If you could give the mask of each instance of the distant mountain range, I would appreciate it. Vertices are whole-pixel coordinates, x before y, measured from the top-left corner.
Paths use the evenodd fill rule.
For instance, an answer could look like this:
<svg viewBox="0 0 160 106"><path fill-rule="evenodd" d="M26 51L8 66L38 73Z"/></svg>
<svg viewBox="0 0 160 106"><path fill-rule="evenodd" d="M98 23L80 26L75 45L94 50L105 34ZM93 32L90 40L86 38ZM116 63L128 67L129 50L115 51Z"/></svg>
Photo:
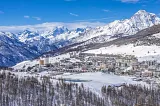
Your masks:
<svg viewBox="0 0 160 106"><path fill-rule="evenodd" d="M63 48L67 47L71 47L68 45L74 45L76 48L75 44L83 44L83 46L91 44L110 42L117 39L134 35L138 32L144 29L160 24L160 18L155 15L156 14L146 12L145 10L141 10L136 13L129 19L121 20L117 20L104 26L100 26L95 28L88 27L84 28L78 28L73 30L69 30L69 29L63 26L59 26L55 27L51 30L47 30L39 32L40 31L33 31L25 30L21 32L17 33L4 32L0 32L0 66L12 66L19 62L30 59L32 59L43 54L47 52L54 51L59 51L59 50L63 51Z"/></svg>

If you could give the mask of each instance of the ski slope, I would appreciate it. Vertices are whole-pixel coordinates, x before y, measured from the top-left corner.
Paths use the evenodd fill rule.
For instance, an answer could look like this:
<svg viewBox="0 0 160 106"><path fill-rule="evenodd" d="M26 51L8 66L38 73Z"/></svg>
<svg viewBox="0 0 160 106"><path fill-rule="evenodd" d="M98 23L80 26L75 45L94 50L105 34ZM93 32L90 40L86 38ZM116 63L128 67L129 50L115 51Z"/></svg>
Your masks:
<svg viewBox="0 0 160 106"><path fill-rule="evenodd" d="M160 56L160 46L153 45L149 46L135 46L132 44L128 44L130 45L124 45L120 46L114 45L108 47L104 47L97 49L96 49L85 51L85 53L89 53L102 54L114 54L129 55L134 55L140 60L138 61L151 60L153 59L156 60L160 62L159 60Z"/></svg>

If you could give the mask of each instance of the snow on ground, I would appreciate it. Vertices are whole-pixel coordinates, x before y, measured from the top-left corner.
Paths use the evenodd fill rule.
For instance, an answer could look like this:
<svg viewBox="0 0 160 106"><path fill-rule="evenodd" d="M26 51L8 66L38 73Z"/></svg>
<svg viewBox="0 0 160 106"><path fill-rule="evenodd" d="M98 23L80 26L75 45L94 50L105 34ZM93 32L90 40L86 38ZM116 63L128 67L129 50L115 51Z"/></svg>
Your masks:
<svg viewBox="0 0 160 106"><path fill-rule="evenodd" d="M60 62L58 61L62 60L66 58L70 58L70 56L68 52L67 54L57 55L59 56L51 57L49 58L49 62L51 63Z"/></svg>
<svg viewBox="0 0 160 106"><path fill-rule="evenodd" d="M20 63L19 63L12 67L12 68L17 69L23 69L21 68L27 69L29 67L35 66L35 65L39 63L39 61L37 60L29 61L31 60L27 61L24 61ZM25 68L24 67L25 65Z"/></svg>
<svg viewBox="0 0 160 106"><path fill-rule="evenodd" d="M158 34L156 34L151 35L157 38L160 38L160 33L156 33Z"/></svg>
<svg viewBox="0 0 160 106"><path fill-rule="evenodd" d="M153 59L153 58L155 56L157 57L155 58L154 59L155 59L160 60L158 59L157 58L158 57L160 58L160 46L153 45L151 46L135 46L132 44L128 44L130 45L125 45L119 46L113 45L108 47L104 47L97 49L87 51L84 53L89 53L102 54L100 53L105 54L115 54L130 55L134 55L140 59L142 60L143 58L143 60L148 59ZM149 58L146 58L147 57Z"/></svg>
<svg viewBox="0 0 160 106"><path fill-rule="evenodd" d="M138 58L139 62L145 61L148 60L153 60L151 61L157 60L158 63L160 63L160 53L159 55L155 55L149 56L140 57Z"/></svg>
<svg viewBox="0 0 160 106"><path fill-rule="evenodd" d="M81 62L81 60L73 58L69 58L72 59L69 61L73 63L76 62Z"/></svg>
<svg viewBox="0 0 160 106"><path fill-rule="evenodd" d="M60 55L54 57L50 57L49 60L50 63L53 63L60 62L60 60L65 60L63 59L69 58L71 63L72 61L73 63L76 62L80 62L80 60L79 59L71 58L70 59L70 54L68 53Z"/></svg>
<svg viewBox="0 0 160 106"><path fill-rule="evenodd" d="M32 77L39 79L37 80L41 82L42 81L41 77L45 76L49 76L54 73L58 73L56 72L49 72L45 71L37 73L25 72L19 72L9 71L5 70L4 72L4 70L0 70L0 73L5 72L5 73L9 73L9 72L15 75L19 78L23 78ZM53 79L49 79L51 80L53 84L56 84L57 80Z"/></svg>
<svg viewBox="0 0 160 106"><path fill-rule="evenodd" d="M144 86L144 85L146 86L150 86L144 82L140 81L139 82L135 81L134 81L131 79L135 77L125 76L119 76L111 74L108 74L100 72L89 72L85 73L65 73L58 75L60 74L53 76L58 79L59 78L69 79L67 80L70 82L69 80L73 80L73 83L78 83L80 85L83 83L86 89L87 88L88 88L94 92L99 95L101 94L101 87L105 85L107 86L109 85L113 86L116 85L120 85L124 83L129 84L138 84ZM37 73L20 72L11 72L16 75L20 78L24 78L28 76L33 77L31 76L36 77L37 77L40 82L41 80L41 76L52 76L54 75L52 74L57 72L44 71L43 72ZM54 83L58 80L52 79L53 83Z"/></svg>
<svg viewBox="0 0 160 106"><path fill-rule="evenodd" d="M139 84L148 86L145 82L141 82L133 81L132 78L134 77L126 76L120 76L109 74L98 72L93 73L89 72L88 73L72 74L57 75L56 77L59 78L67 78L67 79L69 78L75 80L75 79L84 80L88 80L85 82L76 82L79 84L83 83L84 85L84 86L88 87L92 90L98 94L101 92L101 87L105 85L107 86L110 85L119 85L124 83L131 84Z"/></svg>
<svg viewBox="0 0 160 106"><path fill-rule="evenodd" d="M27 72L21 72L9 71L5 70L6 73L10 72L11 73L16 75L20 78L24 78L28 76L29 77L39 77L40 78L42 76L49 76L50 74L50 73L46 71L37 73ZM0 70L0 73L5 72L2 70Z"/></svg>
<svg viewBox="0 0 160 106"><path fill-rule="evenodd" d="M75 62L80 62L80 60L73 58L71 58L70 57L69 53L64 54L53 57L49 57L49 63L52 63L61 62L59 61L67 58L70 58L70 60L70 61L74 63ZM21 68L27 69L28 67L32 67L36 65L37 64L39 64L39 60L37 59L35 60L30 61L30 60L28 61L24 61L20 63L19 63L12 67L12 68L17 69L23 69Z"/></svg>
<svg viewBox="0 0 160 106"><path fill-rule="evenodd" d="M39 64L39 60L37 58L36 60L30 61L30 60L28 61L24 61L20 63L19 63L12 67L12 68L17 69L22 69L25 65L25 69L27 69L29 67L36 66L34 65ZM49 58L49 62L52 63L58 62L63 59L71 57L68 55L70 54L61 54L63 55L54 56L56 57L51 57Z"/></svg>

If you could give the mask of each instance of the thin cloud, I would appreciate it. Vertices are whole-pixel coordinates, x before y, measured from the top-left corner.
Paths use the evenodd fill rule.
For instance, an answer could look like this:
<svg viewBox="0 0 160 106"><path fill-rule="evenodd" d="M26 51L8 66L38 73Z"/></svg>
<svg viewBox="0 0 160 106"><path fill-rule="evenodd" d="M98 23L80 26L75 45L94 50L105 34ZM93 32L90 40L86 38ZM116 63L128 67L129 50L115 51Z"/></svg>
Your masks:
<svg viewBox="0 0 160 106"><path fill-rule="evenodd" d="M28 17L27 15L23 17L29 19L31 17L29 16Z"/></svg>
<svg viewBox="0 0 160 106"><path fill-rule="evenodd" d="M70 2L75 1L77 0L65 0L63 1Z"/></svg>
<svg viewBox="0 0 160 106"><path fill-rule="evenodd" d="M4 12L2 11L0 11L0 14L4 14Z"/></svg>
<svg viewBox="0 0 160 106"><path fill-rule="evenodd" d="M140 1L138 0L121 0L121 2L128 3L136 3Z"/></svg>
<svg viewBox="0 0 160 106"><path fill-rule="evenodd" d="M105 12L110 12L110 10L106 9L101 10Z"/></svg>
<svg viewBox="0 0 160 106"><path fill-rule="evenodd" d="M66 27L71 30L73 30L77 28L80 28L93 27L93 28L98 26L102 26L106 25L106 23L98 22L73 22L69 23L55 22L51 22L49 23L45 23L33 25L16 26L0 26L0 31L9 32L17 32L22 31L27 29L33 31L41 31L50 30L58 26L62 26Z"/></svg>
<svg viewBox="0 0 160 106"><path fill-rule="evenodd" d="M119 1L123 3L138 3L146 5L144 4L152 2L155 3L159 3L160 1L160 0L113 0L115 1Z"/></svg>
<svg viewBox="0 0 160 106"><path fill-rule="evenodd" d="M37 20L40 21L42 19L39 17L33 17L26 15L25 14L24 18L28 19L32 18Z"/></svg>
<svg viewBox="0 0 160 106"><path fill-rule="evenodd" d="M94 21L98 21L111 19L116 18L114 17L110 17L106 18L102 18L92 19L81 20L77 20L74 22L83 22Z"/></svg>
<svg viewBox="0 0 160 106"><path fill-rule="evenodd" d="M31 17L39 21L42 19L39 17Z"/></svg>
<svg viewBox="0 0 160 106"><path fill-rule="evenodd" d="M73 16L78 17L80 15L73 13L68 13Z"/></svg>

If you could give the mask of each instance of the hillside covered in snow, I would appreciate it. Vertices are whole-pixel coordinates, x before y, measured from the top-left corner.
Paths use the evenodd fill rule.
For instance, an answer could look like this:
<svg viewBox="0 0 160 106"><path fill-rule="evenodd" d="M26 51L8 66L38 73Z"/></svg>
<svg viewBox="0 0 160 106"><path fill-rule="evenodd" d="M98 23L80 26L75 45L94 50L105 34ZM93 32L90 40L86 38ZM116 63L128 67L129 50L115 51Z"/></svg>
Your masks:
<svg viewBox="0 0 160 106"><path fill-rule="evenodd" d="M90 50L86 50L85 53L89 53L104 54L113 54L130 55L134 55L139 58L140 61L147 60L156 60L160 62L159 60L160 56L160 42L159 44L160 38L160 25L157 25L143 30L132 36L119 38L109 42L97 44L94 45L96 46L90 47Z"/></svg>

